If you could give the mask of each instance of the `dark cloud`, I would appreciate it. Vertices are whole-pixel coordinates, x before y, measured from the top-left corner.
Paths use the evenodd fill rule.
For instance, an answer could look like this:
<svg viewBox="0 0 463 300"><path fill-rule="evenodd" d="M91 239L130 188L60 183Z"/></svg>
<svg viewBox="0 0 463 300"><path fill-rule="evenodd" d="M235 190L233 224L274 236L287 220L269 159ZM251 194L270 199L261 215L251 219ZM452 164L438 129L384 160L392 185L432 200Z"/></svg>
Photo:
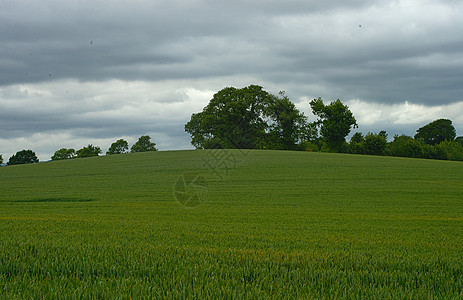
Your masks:
<svg viewBox="0 0 463 300"><path fill-rule="evenodd" d="M183 131L183 125L192 113L201 109L213 92L230 85L241 86L256 83L274 93L284 89L292 99L302 105L308 98L321 96L327 100L341 99L345 101L356 99L372 104L398 105L407 101L421 105L445 107L463 101L463 37L462 4L452 1L429 1L420 4L410 0L359 1L246 0L230 1L196 0L148 1L58 1L4 0L0 5L0 139L10 140L14 137L38 134L66 132L69 136L107 139L118 136L132 136L148 130L162 134L167 145L184 145L188 138ZM190 89L187 94L182 94L182 88Z"/></svg>

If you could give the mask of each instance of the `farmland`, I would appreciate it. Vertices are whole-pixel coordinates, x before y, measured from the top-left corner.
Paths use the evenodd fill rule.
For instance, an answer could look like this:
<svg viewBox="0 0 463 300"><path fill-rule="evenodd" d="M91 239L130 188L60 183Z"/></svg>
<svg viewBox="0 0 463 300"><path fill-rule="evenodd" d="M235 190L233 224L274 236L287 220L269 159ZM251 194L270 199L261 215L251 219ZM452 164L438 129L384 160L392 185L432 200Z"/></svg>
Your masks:
<svg viewBox="0 0 463 300"><path fill-rule="evenodd" d="M5 167L0 168L0 292L2 297L36 298L81 297L111 298L118 297L226 297L303 297L454 298L463 297L463 164L459 162L338 154L278 151L195 150L138 153ZM183 182L200 178L199 184L182 188Z"/></svg>

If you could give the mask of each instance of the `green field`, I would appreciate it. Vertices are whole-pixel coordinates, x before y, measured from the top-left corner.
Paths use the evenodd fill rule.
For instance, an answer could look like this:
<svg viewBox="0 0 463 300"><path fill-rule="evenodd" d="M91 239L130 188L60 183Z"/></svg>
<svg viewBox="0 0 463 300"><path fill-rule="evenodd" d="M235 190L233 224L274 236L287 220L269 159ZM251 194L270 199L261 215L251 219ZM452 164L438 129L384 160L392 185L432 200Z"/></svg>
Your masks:
<svg viewBox="0 0 463 300"><path fill-rule="evenodd" d="M6 167L0 168L0 297L33 298L137 298L141 297L170 298L340 298L463 298L463 163L458 162L352 155L282 151L197 150L128 154ZM183 187L181 179L199 178L198 185Z"/></svg>

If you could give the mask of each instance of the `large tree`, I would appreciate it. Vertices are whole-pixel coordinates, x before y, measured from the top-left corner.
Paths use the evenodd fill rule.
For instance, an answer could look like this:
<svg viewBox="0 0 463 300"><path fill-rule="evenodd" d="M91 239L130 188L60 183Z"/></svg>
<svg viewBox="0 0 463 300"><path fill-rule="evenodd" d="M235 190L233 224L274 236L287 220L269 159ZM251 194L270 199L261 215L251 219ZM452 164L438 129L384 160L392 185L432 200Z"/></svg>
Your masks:
<svg viewBox="0 0 463 300"><path fill-rule="evenodd" d="M138 152L157 151L156 144L152 142L151 141L151 137L147 135L143 136L141 136L137 142L133 145L132 144L131 151L133 153Z"/></svg>
<svg viewBox="0 0 463 300"><path fill-rule="evenodd" d="M252 85L239 89L232 87L227 87L216 93L202 112L193 114L190 120L185 126L185 131L191 135L193 145L197 148L238 148L249 149L262 148L285 149L294 149L299 141L303 140L307 134L306 119L295 107L283 93L278 97L266 92L258 85Z"/></svg>
<svg viewBox="0 0 463 300"><path fill-rule="evenodd" d="M70 149L64 148L60 148L62 149L57 150L51 158L53 160L61 160L73 158L76 154L76 153L75 149L71 148Z"/></svg>
<svg viewBox="0 0 463 300"><path fill-rule="evenodd" d="M76 153L78 158L90 157L97 156L102 153L102 151L99 146L94 146L91 144L90 144L86 147L84 147L78 150L77 151Z"/></svg>
<svg viewBox="0 0 463 300"><path fill-rule="evenodd" d="M307 117L296 108L296 107L283 92L280 92L279 97L272 97L271 101L266 106L264 111L266 116L269 118L267 134L267 145L269 149L298 150L300 143L305 140L310 140L314 134L313 130L307 122Z"/></svg>
<svg viewBox="0 0 463 300"><path fill-rule="evenodd" d="M340 150L345 141L345 137L350 133L352 127L356 129L357 125L356 120L352 113L347 106L342 103L339 99L327 105L324 104L322 98L314 99L310 102L311 109L314 115L318 116L319 119L315 122L320 128L320 133L330 149L337 152Z"/></svg>
<svg viewBox="0 0 463 300"><path fill-rule="evenodd" d="M451 120L445 119L438 119L418 129L415 135L415 139L423 142L430 145L435 145L440 143L446 140L449 141L453 141L456 136L456 131L453 125Z"/></svg>
<svg viewBox="0 0 463 300"><path fill-rule="evenodd" d="M28 164L31 163L36 163L40 162L36 155L32 150L23 150L19 151L14 155L9 158L8 165Z"/></svg>
<svg viewBox="0 0 463 300"><path fill-rule="evenodd" d="M123 154L128 152L129 147L128 142L123 139L120 139L113 143L112 143L110 147L106 153L107 155L118 154Z"/></svg>
<svg viewBox="0 0 463 300"><path fill-rule="evenodd" d="M198 148L256 148L258 144L262 142L264 137L264 132L267 127L262 115L264 104L270 100L272 96L268 93L262 90L260 86L252 85L241 89L237 89L233 87L227 87L216 93L202 112L193 114L190 121L185 126L185 130L192 136L192 144Z"/></svg>

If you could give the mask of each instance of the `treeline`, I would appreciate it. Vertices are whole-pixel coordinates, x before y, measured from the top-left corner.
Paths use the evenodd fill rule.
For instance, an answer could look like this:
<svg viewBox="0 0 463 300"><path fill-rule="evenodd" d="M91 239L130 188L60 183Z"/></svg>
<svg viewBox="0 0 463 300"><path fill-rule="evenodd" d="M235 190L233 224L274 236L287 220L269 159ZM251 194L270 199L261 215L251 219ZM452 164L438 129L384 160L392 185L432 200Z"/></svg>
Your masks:
<svg viewBox="0 0 463 300"><path fill-rule="evenodd" d="M199 149L222 148L234 148L317 151L359 154L400 156L407 157L453 160L463 160L463 137L456 137L456 131L452 124L451 120L440 119L418 129L414 137L404 135L394 136L393 141L389 142L385 130L378 133L355 133L348 143L346 139L352 129L358 128L356 120L350 109L338 99L326 105L321 98L313 99L310 103L313 114L319 118L314 122L310 122L281 91L278 96L270 94L257 85L252 85L241 89L230 87L223 89L215 94L203 111L192 115L190 120L185 126L185 131L191 135L193 145Z"/></svg>
<svg viewBox="0 0 463 300"><path fill-rule="evenodd" d="M72 149L62 148L54 152L54 155L50 158L53 160L60 160L76 158L81 158L99 156L102 152L100 147L89 144L89 145L78 150ZM21 150L9 158L7 165L13 165L33 163L37 163L40 161L32 150ZM140 137L136 143L130 148L131 153L151 151L157 151L156 144L151 141L151 137L147 135ZM112 143L105 155L109 155L129 153L129 143L125 139L120 139L113 143ZM3 163L2 155L0 155L0 164Z"/></svg>

